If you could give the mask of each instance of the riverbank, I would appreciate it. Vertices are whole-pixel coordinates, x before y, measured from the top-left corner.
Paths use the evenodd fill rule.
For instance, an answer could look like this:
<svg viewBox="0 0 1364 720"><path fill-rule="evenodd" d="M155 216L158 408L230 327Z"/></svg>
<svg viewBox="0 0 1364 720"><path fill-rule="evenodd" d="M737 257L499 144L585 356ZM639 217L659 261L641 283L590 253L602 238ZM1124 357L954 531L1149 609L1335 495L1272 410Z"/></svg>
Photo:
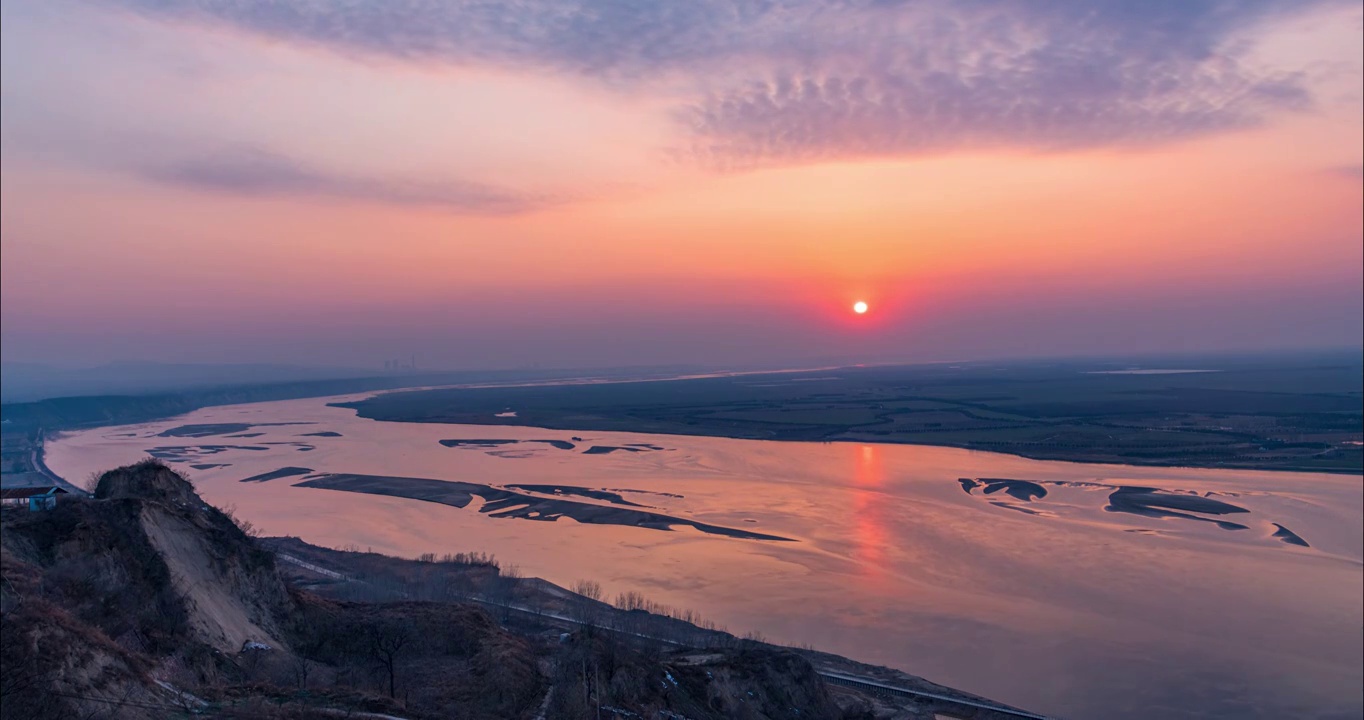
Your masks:
<svg viewBox="0 0 1364 720"><path fill-rule="evenodd" d="M1364 474L1364 363L1354 356L1334 357L1231 365L1204 372L1106 372L1084 363L843 368L796 373L591 385L441 389L391 392L341 404L364 418L392 422L534 427L560 430L626 432L804 442L865 442L952 447L1010 454L1033 459L1159 467L1219 468Z"/></svg>
<svg viewBox="0 0 1364 720"><path fill-rule="evenodd" d="M501 573L497 560L490 556L427 556L417 559L405 559L368 552L323 548L292 537L266 537L260 542L279 557L282 574L292 584L335 600L373 602L450 601L479 604L509 627L531 635L551 631L604 632L625 642L657 647L704 663L708 654L746 647L796 654L810 661L820 676L847 691L879 717L908 712L910 717L934 718L935 714L968 713L977 718L1040 718L1044 716L945 686L890 668L865 664L844 657L807 648L776 646L756 635L736 636L684 609L665 607L636 592L605 598L599 584L585 580L568 589L538 578L520 578L515 571Z"/></svg>

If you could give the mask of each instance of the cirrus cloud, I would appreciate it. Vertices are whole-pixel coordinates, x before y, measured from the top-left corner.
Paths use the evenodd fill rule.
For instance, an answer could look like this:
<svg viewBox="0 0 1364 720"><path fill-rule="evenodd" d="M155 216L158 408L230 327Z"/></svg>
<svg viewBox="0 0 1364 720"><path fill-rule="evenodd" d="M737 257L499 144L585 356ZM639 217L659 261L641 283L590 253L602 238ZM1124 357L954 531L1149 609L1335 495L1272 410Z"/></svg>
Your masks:
<svg viewBox="0 0 1364 720"><path fill-rule="evenodd" d="M552 198L508 191L477 183L458 181L419 182L371 178L318 170L282 155L254 148L235 148L197 157L139 168L135 174L152 181L194 190L262 197L281 196L305 196L325 199L354 200L399 205L428 206L462 214L511 215L532 211L554 202Z"/></svg>
<svg viewBox="0 0 1364 720"><path fill-rule="evenodd" d="M265 0L107 0L153 18L228 27L289 42L318 45L347 53L421 62L492 65L590 78L628 92L663 92L676 96L676 115L685 126L684 153L711 167L731 169L839 158L932 153L966 147L997 146L1049 149L1156 142L1256 125L1273 112L1304 107L1312 100L1302 74L1258 67L1249 58L1251 30L1313 3L1260 0L1069 1L1044 3L865 0L656 0L524 0L506 3L415 0L276 2Z"/></svg>

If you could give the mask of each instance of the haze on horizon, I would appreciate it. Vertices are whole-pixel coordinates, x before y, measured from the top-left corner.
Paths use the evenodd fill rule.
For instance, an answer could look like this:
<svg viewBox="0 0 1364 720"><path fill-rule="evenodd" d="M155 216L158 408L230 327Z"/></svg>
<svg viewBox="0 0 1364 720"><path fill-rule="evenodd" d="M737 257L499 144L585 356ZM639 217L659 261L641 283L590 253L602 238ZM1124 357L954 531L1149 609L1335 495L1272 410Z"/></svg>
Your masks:
<svg viewBox="0 0 1364 720"><path fill-rule="evenodd" d="M624 4L544 0L505 5L407 0L356 3L177 0L6 0L0 5L3 186L0 190L0 342L4 361L88 365L127 360L370 366L417 353L428 368L790 362L825 357L910 360L1359 346L1364 330L1364 13L1357 2L872 2L676 0ZM856 299L871 304L865 317L849 311Z"/></svg>

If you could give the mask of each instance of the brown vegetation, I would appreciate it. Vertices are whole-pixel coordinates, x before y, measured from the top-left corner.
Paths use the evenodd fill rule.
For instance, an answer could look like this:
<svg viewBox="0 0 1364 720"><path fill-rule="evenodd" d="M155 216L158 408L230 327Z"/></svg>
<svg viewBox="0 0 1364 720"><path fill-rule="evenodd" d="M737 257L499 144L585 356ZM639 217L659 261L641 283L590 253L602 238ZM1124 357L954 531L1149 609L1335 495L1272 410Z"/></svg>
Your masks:
<svg viewBox="0 0 1364 720"><path fill-rule="evenodd" d="M580 595L525 577L482 553L453 553L407 561L367 553L324 550L290 539L257 540L230 515L203 503L188 481L156 460L102 474L91 498L69 498L47 513L5 511L0 586L0 718L150 718L191 714L208 717L318 718L373 712L403 718L630 717L709 718L842 717L842 711L809 663L800 656L683 622L692 614L663 608L637 593L625 593L612 608L595 582L579 583ZM295 577L312 573L311 590L287 582L275 554ZM699 656L690 647L712 648Z"/></svg>

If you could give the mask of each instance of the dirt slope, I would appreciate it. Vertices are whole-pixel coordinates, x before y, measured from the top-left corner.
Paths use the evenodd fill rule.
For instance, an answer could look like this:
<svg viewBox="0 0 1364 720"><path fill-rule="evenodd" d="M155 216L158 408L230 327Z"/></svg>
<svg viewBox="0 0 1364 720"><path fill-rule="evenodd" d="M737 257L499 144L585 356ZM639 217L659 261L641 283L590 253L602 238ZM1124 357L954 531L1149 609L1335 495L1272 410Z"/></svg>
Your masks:
<svg viewBox="0 0 1364 720"><path fill-rule="evenodd" d="M206 542L200 529L182 517L153 506L143 507L140 517L144 533L167 566L174 588L187 607L191 631L197 639L222 652L238 652L249 642L260 643L273 648L285 649L286 645L280 638L280 633L262 627L276 625L265 606L254 597L242 595L241 590L251 584L249 578L243 578L237 568L224 562Z"/></svg>

